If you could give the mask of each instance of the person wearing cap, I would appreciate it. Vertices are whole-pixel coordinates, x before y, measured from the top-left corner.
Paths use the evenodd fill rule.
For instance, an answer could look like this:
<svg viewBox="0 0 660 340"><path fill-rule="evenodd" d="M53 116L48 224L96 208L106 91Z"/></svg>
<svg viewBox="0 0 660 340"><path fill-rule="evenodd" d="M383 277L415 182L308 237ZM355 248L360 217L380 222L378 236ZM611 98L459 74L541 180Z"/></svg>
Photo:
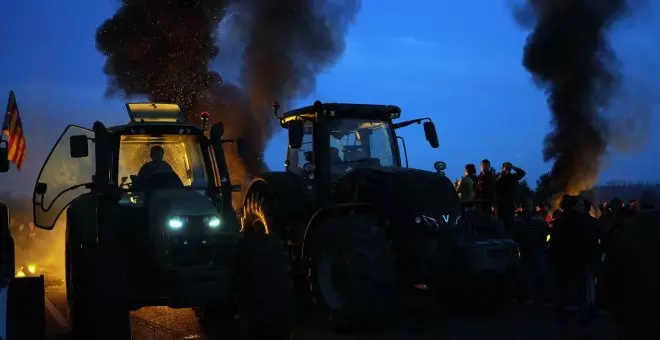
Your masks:
<svg viewBox="0 0 660 340"><path fill-rule="evenodd" d="M495 180L497 214L506 227L510 225L515 211L515 197L517 190L519 181L526 176L526 172L525 171L515 166L509 162L504 162L502 166L502 170L500 174L498 174Z"/></svg>

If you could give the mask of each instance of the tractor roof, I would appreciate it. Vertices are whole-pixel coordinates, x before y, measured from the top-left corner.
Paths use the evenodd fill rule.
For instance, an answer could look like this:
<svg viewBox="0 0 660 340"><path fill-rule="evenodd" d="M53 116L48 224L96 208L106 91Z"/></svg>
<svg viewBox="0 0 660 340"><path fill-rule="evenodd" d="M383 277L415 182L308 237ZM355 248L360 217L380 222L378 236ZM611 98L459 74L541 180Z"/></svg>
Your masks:
<svg viewBox="0 0 660 340"><path fill-rule="evenodd" d="M127 103L126 106L130 120L128 124L113 127L108 129L112 134L141 134L145 133L154 134L203 134L204 130L198 126L189 122L185 114L177 104L143 102L145 103Z"/></svg>
<svg viewBox="0 0 660 340"><path fill-rule="evenodd" d="M323 108L326 114L335 118L359 118L385 120L396 119L400 117L401 110L398 106L390 105L364 104L332 103L323 103ZM283 124L289 121L302 117L313 117L317 114L313 106L307 106L283 113L281 120Z"/></svg>

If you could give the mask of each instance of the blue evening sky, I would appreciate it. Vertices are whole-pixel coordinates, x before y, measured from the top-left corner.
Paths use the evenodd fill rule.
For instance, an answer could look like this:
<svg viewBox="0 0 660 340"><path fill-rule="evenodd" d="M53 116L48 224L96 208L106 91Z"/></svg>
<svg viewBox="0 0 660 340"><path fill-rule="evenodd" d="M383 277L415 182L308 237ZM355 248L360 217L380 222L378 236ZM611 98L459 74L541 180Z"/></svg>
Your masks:
<svg viewBox="0 0 660 340"><path fill-rule="evenodd" d="M404 130L411 166L430 170L435 159L447 161L450 178L460 177L464 164L488 158L495 164L510 161L528 171L531 184L550 167L541 157L542 140L548 129L549 116L543 95L532 83L530 77L521 65L521 54L527 32L514 23L506 0L452 1L410 0L364 0L362 10L347 39L347 48L341 61L319 77L317 91L313 97L301 100L301 105L311 104L313 100L396 104L403 108L403 118L432 117L437 126L441 144L440 149L431 149L425 141L420 126L410 126ZM125 122L127 118L121 100L109 100L104 97L106 79L102 72L103 57L95 50L94 30L118 8L115 1L62 0L58 1L23 0L7 2L0 13L0 95L15 89L27 136L28 158L23 172L13 171L0 177L0 190L7 188L31 193L40 166L58 135L68 123L90 126L94 120L102 120L108 125ZM621 101L616 114L645 118L624 129L634 138L626 140L627 152L612 151L600 179L602 183L612 179L660 181L658 154L660 117L651 114L660 99L654 100L660 68L656 63L660 50L651 38L659 36L660 24L652 21L660 12L660 6L644 9L644 15L620 25L613 33L614 44L623 61L628 92ZM266 153L268 164L275 169L282 169L286 136L280 132L273 139Z"/></svg>

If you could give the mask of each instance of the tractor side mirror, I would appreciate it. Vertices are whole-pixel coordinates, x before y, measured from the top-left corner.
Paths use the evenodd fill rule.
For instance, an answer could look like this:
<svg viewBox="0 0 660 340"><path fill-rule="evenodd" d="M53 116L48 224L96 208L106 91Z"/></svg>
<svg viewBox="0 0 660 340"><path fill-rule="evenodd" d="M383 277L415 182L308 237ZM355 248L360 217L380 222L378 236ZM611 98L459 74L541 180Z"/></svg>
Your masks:
<svg viewBox="0 0 660 340"><path fill-rule="evenodd" d="M446 163L442 161L438 161L434 163L434 169L439 172L446 170Z"/></svg>
<svg viewBox="0 0 660 340"><path fill-rule="evenodd" d="M46 193L47 189L47 184L42 182L38 182L36 186L35 191L38 195L43 195Z"/></svg>
<svg viewBox="0 0 660 340"><path fill-rule="evenodd" d="M9 170L8 148L8 143L5 141L3 141L4 147L0 147L0 172L8 172Z"/></svg>
<svg viewBox="0 0 660 340"><path fill-rule="evenodd" d="M294 120L288 123L288 139L289 147L293 149L300 149L302 145L303 138L304 132L304 124L302 120Z"/></svg>
<svg viewBox="0 0 660 340"><path fill-rule="evenodd" d="M433 122L427 121L429 122L424 122L423 125L425 136L432 148L438 148L439 146L439 142L437 134L436 128Z"/></svg>
<svg viewBox="0 0 660 340"><path fill-rule="evenodd" d="M88 146L88 137L84 135L76 135L70 137L70 156L73 158L83 158L88 157L89 153Z"/></svg>

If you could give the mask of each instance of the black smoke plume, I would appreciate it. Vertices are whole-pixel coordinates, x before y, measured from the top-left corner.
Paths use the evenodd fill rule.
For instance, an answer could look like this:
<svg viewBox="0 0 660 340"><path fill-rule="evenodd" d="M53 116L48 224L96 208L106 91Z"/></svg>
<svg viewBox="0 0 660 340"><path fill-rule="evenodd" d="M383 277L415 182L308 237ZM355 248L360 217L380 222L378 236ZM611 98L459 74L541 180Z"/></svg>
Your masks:
<svg viewBox="0 0 660 340"><path fill-rule="evenodd" d="M602 157L607 152L609 127L603 114L609 107L620 80L616 57L608 42L608 31L616 20L620 18L627 9L626 0L528 0L526 10L517 12L530 14L535 23L534 31L528 38L524 51L523 65L533 74L536 81L547 93L553 128L544 141L544 161L554 160L551 172L555 193L576 193L593 185L598 176Z"/></svg>
<svg viewBox="0 0 660 340"><path fill-rule="evenodd" d="M249 156L241 160L230 148L228 155L233 181L240 181L264 169L262 155L273 131L271 103L278 100L284 107L294 99L308 95L314 90L317 75L335 63L344 51L347 30L360 8L359 0L334 1L330 0L124 0L120 9L99 27L96 35L97 47L106 57L104 71L109 78L107 95L146 96L155 101L175 102L186 108L191 116L205 110L210 111L212 121L223 123L229 137L242 137L247 141ZM219 74L211 70L210 65L224 51L216 38L217 26L230 15L237 17L236 23L230 26L228 34L241 37L244 50L239 81L235 84L227 84Z"/></svg>

